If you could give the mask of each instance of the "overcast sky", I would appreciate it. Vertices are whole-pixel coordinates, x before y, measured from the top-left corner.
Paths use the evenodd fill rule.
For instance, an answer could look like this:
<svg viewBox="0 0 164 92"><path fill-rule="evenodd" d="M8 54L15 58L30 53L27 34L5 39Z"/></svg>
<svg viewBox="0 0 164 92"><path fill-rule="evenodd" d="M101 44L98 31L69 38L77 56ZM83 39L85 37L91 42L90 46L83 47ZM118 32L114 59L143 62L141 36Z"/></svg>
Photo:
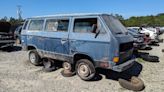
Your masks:
<svg viewBox="0 0 164 92"><path fill-rule="evenodd" d="M107 13L120 14L124 16L122 17L128 18L132 16L138 16L151 15L155 15L159 13L164 13L164 0L1 0L0 5L1 3L0 14L0 18L5 17L3 16L11 17L15 17L16 19L16 7L17 5L21 5L22 7L22 17L25 18L33 16L49 15L65 13Z"/></svg>

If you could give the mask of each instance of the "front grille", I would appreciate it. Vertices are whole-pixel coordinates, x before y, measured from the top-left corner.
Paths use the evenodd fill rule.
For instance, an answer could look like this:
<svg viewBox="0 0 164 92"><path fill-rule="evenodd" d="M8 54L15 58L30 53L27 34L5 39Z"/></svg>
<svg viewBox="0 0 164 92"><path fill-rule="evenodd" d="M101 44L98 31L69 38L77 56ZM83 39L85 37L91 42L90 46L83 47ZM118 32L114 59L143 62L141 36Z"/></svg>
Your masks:
<svg viewBox="0 0 164 92"><path fill-rule="evenodd" d="M133 55L133 48L132 50L133 46L133 42L128 42L130 43L126 43L120 44L120 49L119 58L119 62L115 64L117 65L122 64L127 61L131 59Z"/></svg>
<svg viewBox="0 0 164 92"><path fill-rule="evenodd" d="M122 64L129 60L133 58L133 49L131 50L127 51L129 52L120 53L119 60L119 62L115 64L117 65Z"/></svg>

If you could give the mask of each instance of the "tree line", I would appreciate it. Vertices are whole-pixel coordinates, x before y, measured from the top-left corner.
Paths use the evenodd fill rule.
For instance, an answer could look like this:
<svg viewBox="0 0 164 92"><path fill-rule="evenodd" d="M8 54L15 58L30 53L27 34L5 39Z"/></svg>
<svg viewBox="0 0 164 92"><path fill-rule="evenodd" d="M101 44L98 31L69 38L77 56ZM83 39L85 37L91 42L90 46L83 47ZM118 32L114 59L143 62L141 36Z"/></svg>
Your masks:
<svg viewBox="0 0 164 92"><path fill-rule="evenodd" d="M14 26L15 25L19 25L23 23L25 21L22 19L18 19L11 17L9 17L9 18L5 16L6 17L1 18L0 21L1 22L8 22L12 25Z"/></svg>
<svg viewBox="0 0 164 92"><path fill-rule="evenodd" d="M164 26L164 13L162 13L155 15L141 16L137 17L138 16L133 16L127 19L125 19L120 15L116 14L115 17L116 17L127 27L140 26L138 27L142 26L157 27Z"/></svg>
<svg viewBox="0 0 164 92"><path fill-rule="evenodd" d="M164 13L162 13L155 15L141 16L137 17L139 16L133 16L127 19L125 19L122 15L116 14L110 14L116 17L127 27L136 26L140 26L138 27L143 26L149 26L154 27L159 26L157 27L162 26L164 26ZM12 25L18 25L23 23L24 21L23 19L19 20L21 19L17 19L12 17L9 18L5 16L5 17L0 19L0 22L8 22Z"/></svg>

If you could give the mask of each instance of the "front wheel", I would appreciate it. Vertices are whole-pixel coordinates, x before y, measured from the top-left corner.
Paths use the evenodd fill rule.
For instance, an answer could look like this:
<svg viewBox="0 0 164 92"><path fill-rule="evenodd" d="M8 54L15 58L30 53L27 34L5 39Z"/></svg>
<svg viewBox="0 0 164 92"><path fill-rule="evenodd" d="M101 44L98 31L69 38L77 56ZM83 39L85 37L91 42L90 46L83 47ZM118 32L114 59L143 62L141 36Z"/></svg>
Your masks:
<svg viewBox="0 0 164 92"><path fill-rule="evenodd" d="M29 60L32 64L38 66L36 65L40 65L41 61L40 63L41 60L39 55L36 50L31 50L29 53Z"/></svg>
<svg viewBox="0 0 164 92"><path fill-rule="evenodd" d="M76 74L83 80L87 81L93 79L96 73L95 68L92 62L86 59L81 59L77 61L76 66Z"/></svg>

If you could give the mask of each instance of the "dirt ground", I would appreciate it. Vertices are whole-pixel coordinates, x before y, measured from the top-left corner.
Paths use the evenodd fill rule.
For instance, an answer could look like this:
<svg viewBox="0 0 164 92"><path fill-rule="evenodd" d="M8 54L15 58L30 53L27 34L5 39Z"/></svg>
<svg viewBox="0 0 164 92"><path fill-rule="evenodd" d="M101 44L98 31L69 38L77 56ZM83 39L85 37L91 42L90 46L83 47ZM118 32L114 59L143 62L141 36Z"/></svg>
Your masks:
<svg viewBox="0 0 164 92"><path fill-rule="evenodd" d="M120 76L126 78L133 75L138 76L143 80L145 84L145 88L142 92L164 92L164 53L161 52L162 47L164 50L164 43L160 43L160 46L153 46L152 50L148 51L151 55L155 55L159 57L161 62L155 63L144 61L140 59L136 63L132 68L122 73L117 73L109 70L97 69L99 73L95 79L95 80L87 82L86 81L82 81L79 77L75 75L75 76L67 78L62 76L60 73L62 69L62 68L50 73L43 72L41 66L34 66L28 62L28 53L24 51L22 51L17 47L16 46L17 50L8 52L6 51L0 51L0 92L132 92L132 91L122 88L119 84L117 80ZM164 35L162 35L161 38L164 38Z"/></svg>

